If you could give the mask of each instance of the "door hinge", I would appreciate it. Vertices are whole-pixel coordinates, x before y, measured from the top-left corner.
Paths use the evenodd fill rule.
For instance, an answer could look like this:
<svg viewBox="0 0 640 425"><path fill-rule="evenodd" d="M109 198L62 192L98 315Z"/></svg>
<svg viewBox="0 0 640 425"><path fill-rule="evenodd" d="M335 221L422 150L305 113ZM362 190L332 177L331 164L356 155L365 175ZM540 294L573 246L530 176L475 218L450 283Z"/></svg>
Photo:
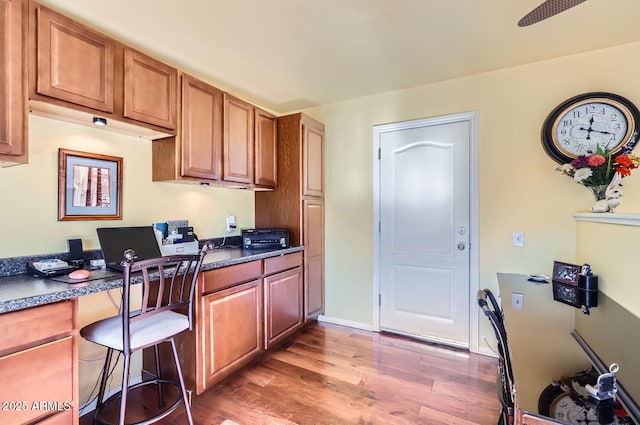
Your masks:
<svg viewBox="0 0 640 425"><path fill-rule="evenodd" d="M379 221L378 230L380 234L381 232L381 221Z"/></svg>
<svg viewBox="0 0 640 425"><path fill-rule="evenodd" d="M381 148L378 148L378 158L380 161L381 157Z"/></svg>
<svg viewBox="0 0 640 425"><path fill-rule="evenodd" d="M381 306L381 295L379 292L378 299L378 305Z"/></svg>

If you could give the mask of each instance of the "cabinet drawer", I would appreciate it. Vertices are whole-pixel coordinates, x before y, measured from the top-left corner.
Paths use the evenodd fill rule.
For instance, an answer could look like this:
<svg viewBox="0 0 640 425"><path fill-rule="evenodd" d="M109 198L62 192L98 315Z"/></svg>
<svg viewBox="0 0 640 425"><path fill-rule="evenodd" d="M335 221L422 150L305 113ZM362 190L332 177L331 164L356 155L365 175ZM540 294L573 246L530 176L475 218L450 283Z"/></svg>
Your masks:
<svg viewBox="0 0 640 425"><path fill-rule="evenodd" d="M260 260L221 268L208 271L202 273L202 294L207 293L227 288L257 278L261 276L261 262Z"/></svg>
<svg viewBox="0 0 640 425"><path fill-rule="evenodd" d="M0 338L0 353L13 347L24 346L34 342L69 332L73 329L73 302L61 302L8 313L0 315L0 329L2 329L2 338Z"/></svg>
<svg viewBox="0 0 640 425"><path fill-rule="evenodd" d="M268 258L264 260L264 274L269 275L281 271L289 269L302 265L302 252L297 252L291 254Z"/></svg>
<svg viewBox="0 0 640 425"><path fill-rule="evenodd" d="M0 381L11 385L0 385L0 401L16 403L9 409L2 411L2 425L22 424L41 417L45 417L56 411L68 408L73 400L73 338L69 336L65 338L12 354L0 357Z"/></svg>

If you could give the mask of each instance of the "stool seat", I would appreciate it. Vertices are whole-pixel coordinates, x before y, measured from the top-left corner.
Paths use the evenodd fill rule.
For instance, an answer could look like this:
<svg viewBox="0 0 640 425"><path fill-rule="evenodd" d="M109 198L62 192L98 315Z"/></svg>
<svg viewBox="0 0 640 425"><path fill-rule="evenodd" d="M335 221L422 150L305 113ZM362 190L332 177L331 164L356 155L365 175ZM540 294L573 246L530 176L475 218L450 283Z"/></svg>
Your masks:
<svg viewBox="0 0 640 425"><path fill-rule="evenodd" d="M169 310L159 313L154 316L149 316L137 321L131 323L130 328L130 350L135 351L157 343L159 341L164 341L190 328L188 316ZM82 328L80 332L81 336L87 340L103 346L112 348L119 351L123 351L123 335L122 316L118 315L95 322Z"/></svg>
<svg viewBox="0 0 640 425"><path fill-rule="evenodd" d="M165 418L180 405L184 405L188 425L194 425L174 337L193 328L193 301L198 278L204 258L212 244L207 242L197 255L176 255L136 261L135 251L129 250L124 251L123 270L123 287L120 314L97 321L82 328L79 333L84 339L107 348L93 420L94 424L111 424L126 425L128 391L154 387L158 405L148 409L146 403L142 408L145 418L139 418L140 414L134 411L135 425L147 425ZM130 384L130 369L132 353L146 348L152 349L155 360L155 376L133 385ZM122 381L119 392L105 399L107 383L114 367L111 363L114 351L122 353L123 361ZM163 377L161 373L159 347L163 343L170 343L177 379ZM141 299L135 303L131 299L132 278L135 274L134 282L141 282ZM164 390L175 386L179 391L177 398L167 406ZM111 421L116 412L117 422ZM119 408L113 413L111 407Z"/></svg>

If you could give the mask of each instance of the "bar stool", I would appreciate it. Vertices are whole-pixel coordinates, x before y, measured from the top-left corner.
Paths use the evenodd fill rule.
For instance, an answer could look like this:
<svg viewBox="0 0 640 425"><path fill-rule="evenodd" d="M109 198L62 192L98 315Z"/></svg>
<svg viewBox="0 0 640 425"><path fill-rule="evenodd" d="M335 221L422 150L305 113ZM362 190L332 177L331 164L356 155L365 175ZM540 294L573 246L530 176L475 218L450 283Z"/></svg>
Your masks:
<svg viewBox="0 0 640 425"><path fill-rule="evenodd" d="M488 289L479 290L477 298L479 306L491 324L498 342L497 346L498 354L498 396L501 406L500 417L498 421L498 425L509 425L514 423L514 404L512 396L513 378L512 366L508 347L506 329L504 325L504 315L492 292ZM488 297L491 307L487 302Z"/></svg>
<svg viewBox="0 0 640 425"><path fill-rule="evenodd" d="M123 264L123 288L120 314L85 326L79 331L82 337L94 343L107 347L107 352L101 379L96 409L94 413L94 424L111 424L103 414L103 410L119 398L120 404L117 425L125 425L125 417L128 393L136 389L155 384L157 392L159 413L135 423L137 425L146 425L157 421L167 416L178 407L179 403L184 403L188 424L193 423L174 337L184 331L193 329L193 301L199 273L205 256L213 246L207 242L197 255L178 255L135 261L135 251L125 250ZM132 353L153 346L156 363L156 378L131 385L129 383L129 372ZM122 353L124 360L122 383L119 392L104 400L107 382L110 374L112 356L114 351ZM178 380L162 379L160 371L158 345L164 342L170 342ZM165 406L163 386L173 386L179 388L177 399L169 406ZM130 292L131 284L142 283L142 297L139 305L130 301Z"/></svg>

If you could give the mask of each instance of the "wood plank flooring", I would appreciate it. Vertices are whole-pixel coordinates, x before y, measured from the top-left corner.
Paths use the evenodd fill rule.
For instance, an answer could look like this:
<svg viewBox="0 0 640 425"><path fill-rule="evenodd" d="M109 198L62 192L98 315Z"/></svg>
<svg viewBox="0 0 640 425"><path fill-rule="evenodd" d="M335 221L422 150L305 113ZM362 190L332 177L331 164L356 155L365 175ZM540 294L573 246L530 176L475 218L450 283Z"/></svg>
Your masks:
<svg viewBox="0 0 640 425"><path fill-rule="evenodd" d="M265 356L256 364L232 376L201 396L193 398L192 412L196 425L332 425L373 424L472 425L496 425L499 413L496 386L497 361L491 358L393 335L370 332L330 324L316 323L307 328L278 350ZM186 424L184 409L180 408L159 424L164 425ZM91 419L85 416L81 420L81 425L91 424Z"/></svg>

